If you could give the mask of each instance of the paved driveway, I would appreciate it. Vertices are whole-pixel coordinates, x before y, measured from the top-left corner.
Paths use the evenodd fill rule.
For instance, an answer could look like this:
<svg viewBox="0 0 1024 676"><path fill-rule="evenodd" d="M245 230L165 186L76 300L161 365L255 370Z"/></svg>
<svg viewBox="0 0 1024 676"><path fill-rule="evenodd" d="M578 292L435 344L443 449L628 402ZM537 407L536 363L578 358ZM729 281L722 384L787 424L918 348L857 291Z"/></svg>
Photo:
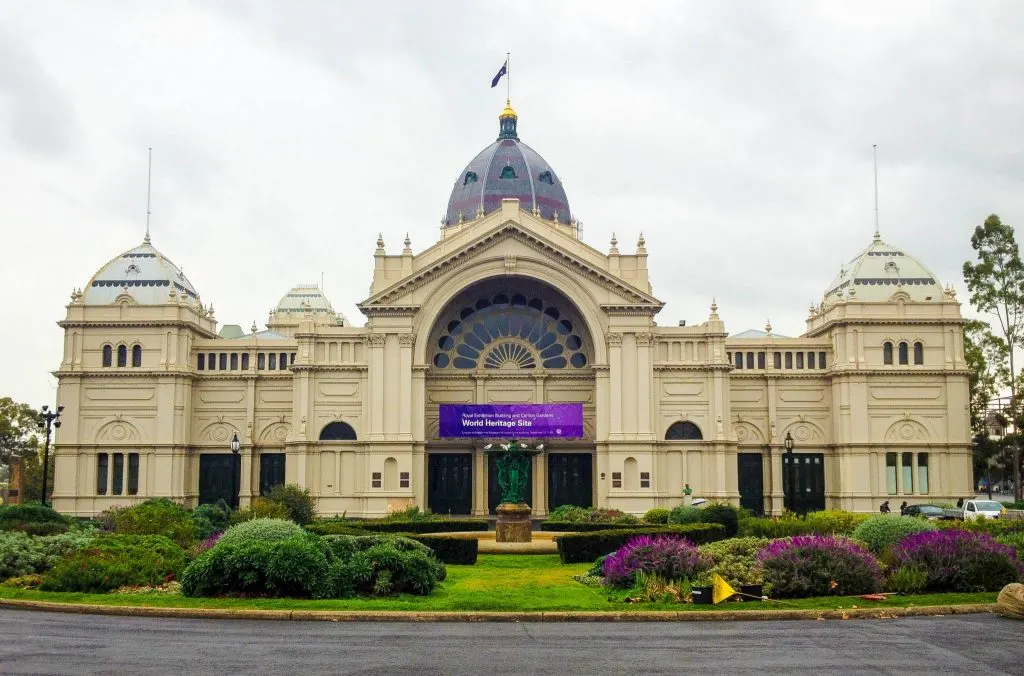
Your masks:
<svg viewBox="0 0 1024 676"><path fill-rule="evenodd" d="M697 676L712 674L901 674L1024 674L1024 623L987 615L907 618L891 620L639 623L483 623L360 623L200 620L93 616L0 609L0 673L133 674L271 674L286 676L314 673L416 676L423 674L690 674Z"/></svg>

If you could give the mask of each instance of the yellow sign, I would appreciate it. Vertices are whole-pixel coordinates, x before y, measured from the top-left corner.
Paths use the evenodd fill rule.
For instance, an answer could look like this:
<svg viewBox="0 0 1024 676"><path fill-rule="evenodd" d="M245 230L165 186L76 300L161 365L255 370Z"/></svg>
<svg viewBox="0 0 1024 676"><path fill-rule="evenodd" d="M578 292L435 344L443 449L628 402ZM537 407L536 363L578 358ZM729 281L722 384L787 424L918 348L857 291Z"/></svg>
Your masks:
<svg viewBox="0 0 1024 676"><path fill-rule="evenodd" d="M731 597L737 593L718 573L713 573L713 603L717 604Z"/></svg>

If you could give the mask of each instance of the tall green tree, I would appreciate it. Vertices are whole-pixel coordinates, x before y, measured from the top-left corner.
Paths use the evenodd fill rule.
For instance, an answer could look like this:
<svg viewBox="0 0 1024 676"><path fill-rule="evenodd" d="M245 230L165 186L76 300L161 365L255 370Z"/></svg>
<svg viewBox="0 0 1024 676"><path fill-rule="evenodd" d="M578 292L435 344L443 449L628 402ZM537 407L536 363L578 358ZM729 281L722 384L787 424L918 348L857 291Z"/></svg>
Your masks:
<svg viewBox="0 0 1024 676"><path fill-rule="evenodd" d="M993 409L990 404L1008 380L1007 349L1002 339L992 334L988 324L979 320L967 320L964 325L964 342L965 358L969 371L969 391L970 423L973 441L974 464L977 475L989 475L991 458L1001 453L1002 445L991 439L989 433L989 416L996 415L1000 426L1005 428L1007 421L1001 409Z"/></svg>
<svg viewBox="0 0 1024 676"><path fill-rule="evenodd" d="M24 456L38 451L40 441L38 424L39 418L39 413L28 405L16 402L11 397L2 397L0 401L0 464L7 464L9 457L13 454Z"/></svg>
<svg viewBox="0 0 1024 676"><path fill-rule="evenodd" d="M1024 337L1024 266L1021 259L1013 228L1003 223L996 214L987 217L984 224L976 227L971 239L971 244L977 255L977 263L965 262L963 268L964 278L970 294L971 303L978 311L995 317L999 335L1006 347L1008 376L1007 384L1010 390L1012 409L1009 414L1017 429L1021 428L1017 392L1017 374L1014 365L1014 353ZM1021 500L1020 463L1020 445L1015 443L1013 468L1015 500Z"/></svg>

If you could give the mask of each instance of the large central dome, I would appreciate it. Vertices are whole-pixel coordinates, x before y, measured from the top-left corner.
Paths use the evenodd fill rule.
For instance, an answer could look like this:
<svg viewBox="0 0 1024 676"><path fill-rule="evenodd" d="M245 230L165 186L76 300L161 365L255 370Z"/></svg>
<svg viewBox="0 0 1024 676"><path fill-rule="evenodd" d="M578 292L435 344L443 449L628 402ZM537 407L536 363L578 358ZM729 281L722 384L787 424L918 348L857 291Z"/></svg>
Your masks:
<svg viewBox="0 0 1024 676"><path fill-rule="evenodd" d="M454 225L496 211L504 198L518 198L522 207L548 220L556 219L563 224L571 223L571 215L566 194L555 172L539 154L520 140L517 134L517 115L508 103L499 117L500 131L498 139L478 154L463 170L454 185L444 221L445 225Z"/></svg>

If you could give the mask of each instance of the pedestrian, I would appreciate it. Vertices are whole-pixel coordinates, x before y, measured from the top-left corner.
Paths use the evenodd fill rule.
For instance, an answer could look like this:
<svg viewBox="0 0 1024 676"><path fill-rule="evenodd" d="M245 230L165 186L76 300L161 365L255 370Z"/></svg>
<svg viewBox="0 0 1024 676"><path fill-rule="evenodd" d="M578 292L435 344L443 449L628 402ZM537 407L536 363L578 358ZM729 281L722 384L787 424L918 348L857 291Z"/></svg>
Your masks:
<svg viewBox="0 0 1024 676"><path fill-rule="evenodd" d="M907 512L908 505L907 501L903 501L900 507L900 514L901 516L905 516Z"/></svg>
<svg viewBox="0 0 1024 676"><path fill-rule="evenodd" d="M959 498L956 504L957 509L962 509L964 504L964 500L961 496L961 498Z"/></svg>
<svg viewBox="0 0 1024 676"><path fill-rule="evenodd" d="M889 500L886 500L881 504L880 509L880 514L889 514L891 511L889 505Z"/></svg>

